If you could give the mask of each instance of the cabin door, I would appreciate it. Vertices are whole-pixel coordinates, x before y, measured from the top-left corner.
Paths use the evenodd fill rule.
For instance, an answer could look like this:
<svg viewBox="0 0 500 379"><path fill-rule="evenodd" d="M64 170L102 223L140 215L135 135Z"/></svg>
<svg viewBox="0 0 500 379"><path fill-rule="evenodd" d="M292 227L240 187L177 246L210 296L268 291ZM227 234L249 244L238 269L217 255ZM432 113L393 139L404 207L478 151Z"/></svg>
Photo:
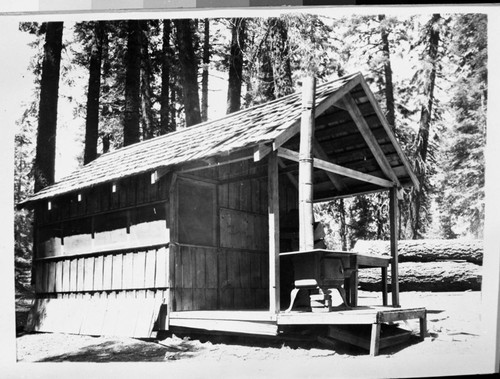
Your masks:
<svg viewBox="0 0 500 379"><path fill-rule="evenodd" d="M190 310L217 309L217 286L218 280L217 267L217 188L215 184L183 178L179 178L177 186L177 236L178 246L175 250L174 259L174 279L175 287L174 294L176 310Z"/></svg>

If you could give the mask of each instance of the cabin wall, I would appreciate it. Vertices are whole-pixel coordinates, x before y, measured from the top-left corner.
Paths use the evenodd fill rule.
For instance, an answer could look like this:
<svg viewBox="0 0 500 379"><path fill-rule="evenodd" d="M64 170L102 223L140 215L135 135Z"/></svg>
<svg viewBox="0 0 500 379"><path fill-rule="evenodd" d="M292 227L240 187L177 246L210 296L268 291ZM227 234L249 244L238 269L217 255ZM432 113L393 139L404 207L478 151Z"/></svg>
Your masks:
<svg viewBox="0 0 500 379"><path fill-rule="evenodd" d="M202 170L186 175L179 174L177 186L177 200L178 229L175 233L177 240L173 255L174 259L172 271L174 287L172 303L174 310L231 309L256 309L268 307L268 280L269 276L268 257L267 200L267 164L255 164L250 161L242 161L208 170Z"/></svg>
<svg viewBox="0 0 500 379"><path fill-rule="evenodd" d="M35 289L39 297L72 298L148 298L153 297L166 298L168 266L168 251L169 233L168 216L169 212L168 195L170 176L164 176L152 184L150 173L118 181L114 184L105 184L77 194L51 199L50 210L47 202L40 204L36 211L35 271Z"/></svg>
<svg viewBox="0 0 500 379"><path fill-rule="evenodd" d="M257 309L269 307L268 291L269 285L268 217L267 166L266 162L256 163L252 161L242 161L219 167L219 179L221 183L218 188L220 236L220 252L219 259L220 309Z"/></svg>

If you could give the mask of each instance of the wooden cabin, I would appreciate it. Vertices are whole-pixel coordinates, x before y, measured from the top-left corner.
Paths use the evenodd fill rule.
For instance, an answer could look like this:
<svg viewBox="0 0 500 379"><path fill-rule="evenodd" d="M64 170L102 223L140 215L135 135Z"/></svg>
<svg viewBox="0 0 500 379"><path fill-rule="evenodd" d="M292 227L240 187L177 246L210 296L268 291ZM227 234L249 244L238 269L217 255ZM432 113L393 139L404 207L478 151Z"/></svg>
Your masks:
<svg viewBox="0 0 500 379"><path fill-rule="evenodd" d="M369 323L380 329L380 323L417 317L425 321L425 312L410 310L406 313L399 306L397 278L397 195L400 188L418 183L380 108L362 75L354 74L312 88L309 104L297 93L217 119L107 153L60 181L40 191L20 204L35 211L34 278L37 299L29 320L33 330L101 335L150 336L153 330L165 330L178 327L273 335L281 333L284 325ZM390 191L392 240L391 285L393 307L358 314L346 319L345 313L358 311L357 304L343 312L285 312L294 286L293 265L281 263L280 253L289 252L302 229L311 230L312 203L377 191ZM298 199L303 180L298 171L309 171L308 188L310 198ZM308 142L301 142L306 134L300 130L309 130ZM303 147L313 153L308 158ZM309 210L304 220L304 204ZM290 217L299 210L300 217Z"/></svg>

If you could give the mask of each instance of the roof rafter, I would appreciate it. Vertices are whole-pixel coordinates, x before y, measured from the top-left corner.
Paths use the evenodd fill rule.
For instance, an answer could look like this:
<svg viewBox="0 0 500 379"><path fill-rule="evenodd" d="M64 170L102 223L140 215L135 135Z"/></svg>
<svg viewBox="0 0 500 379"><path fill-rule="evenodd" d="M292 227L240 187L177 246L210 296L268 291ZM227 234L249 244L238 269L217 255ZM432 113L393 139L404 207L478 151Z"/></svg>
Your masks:
<svg viewBox="0 0 500 379"><path fill-rule="evenodd" d="M378 143L374 135L353 98L350 94L346 94L343 99L343 103L351 116L377 162L384 173L392 182L399 187L401 185L395 173Z"/></svg>
<svg viewBox="0 0 500 379"><path fill-rule="evenodd" d="M419 190L420 184L399 144L396 139L394 134L385 117L380 107L364 78L361 78L360 83L364 90L368 98L380 120L398 155L406 169L416 189Z"/></svg>
<svg viewBox="0 0 500 379"><path fill-rule="evenodd" d="M340 177L337 175L331 172L327 171L326 174L330 180L337 190L342 191L346 189L347 187ZM318 158L323 160L328 161L328 156L321 146L317 139L313 139L313 148L314 156L315 154Z"/></svg>
<svg viewBox="0 0 500 379"><path fill-rule="evenodd" d="M315 110L314 117L316 118L325 112L329 108L334 105L347 94L359 84L361 83L362 75L358 74L348 81L336 91L325 99L320 102L316 105ZM280 134L276 137L273 143L273 151L279 148L291 138L297 134L300 130L300 124L301 120L297 119L292 125L288 127Z"/></svg>
<svg viewBox="0 0 500 379"><path fill-rule="evenodd" d="M321 159L313 158L313 167L321 169L333 173L349 177L358 180L374 184L383 187L390 188L394 186L393 182L371 175L367 174L354 170L341 166L335 164ZM287 159L298 162L299 160L299 153L289 149L283 148L278 148L278 156Z"/></svg>

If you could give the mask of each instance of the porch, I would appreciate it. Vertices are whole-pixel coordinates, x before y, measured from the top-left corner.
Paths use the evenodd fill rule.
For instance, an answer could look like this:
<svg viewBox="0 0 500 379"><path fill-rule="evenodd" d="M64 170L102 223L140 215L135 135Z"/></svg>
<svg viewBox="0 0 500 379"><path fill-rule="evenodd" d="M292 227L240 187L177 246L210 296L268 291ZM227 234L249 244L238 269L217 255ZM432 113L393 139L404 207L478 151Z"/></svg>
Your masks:
<svg viewBox="0 0 500 379"><path fill-rule="evenodd" d="M281 335L286 327L295 326L322 325L329 326L329 331L326 337L333 338L368 349L371 355L378 355L379 349L407 341L412 332L398 328L385 335L381 334L382 326L408 320L419 319L419 336L423 341L426 331L426 308L403 308L387 306L360 306L349 309L341 309L330 312L323 312L319 313L303 311L296 311L272 313L266 310L223 310L170 312L169 319L170 329L183 328L230 333L275 336ZM370 328L370 334L365 336L337 327L349 325L364 325Z"/></svg>

